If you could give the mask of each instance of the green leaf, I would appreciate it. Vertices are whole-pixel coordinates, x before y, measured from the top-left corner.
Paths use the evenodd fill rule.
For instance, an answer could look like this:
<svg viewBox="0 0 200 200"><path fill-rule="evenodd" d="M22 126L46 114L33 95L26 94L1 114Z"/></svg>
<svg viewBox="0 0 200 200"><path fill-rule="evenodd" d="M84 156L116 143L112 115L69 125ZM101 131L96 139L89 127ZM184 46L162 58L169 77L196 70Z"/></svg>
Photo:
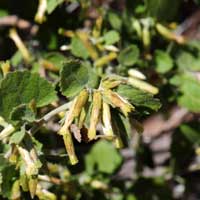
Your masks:
<svg viewBox="0 0 200 200"><path fill-rule="evenodd" d="M145 0L145 2L147 14L148 15L152 17L156 17L159 20L173 20L173 19L177 14L178 13L181 1L182 0L175 0L177 1L171 0Z"/></svg>
<svg viewBox="0 0 200 200"><path fill-rule="evenodd" d="M197 80L191 76L186 76L186 75L181 77L180 90L182 93L182 97L181 95L178 99L178 102L181 106L185 107L191 111L196 112L200 112L200 81Z"/></svg>
<svg viewBox="0 0 200 200"><path fill-rule="evenodd" d="M13 134L12 135L10 138L9 142L11 143L9 144L20 144L20 143L23 139L25 135L25 129L21 129L21 130L16 132Z"/></svg>
<svg viewBox="0 0 200 200"><path fill-rule="evenodd" d="M158 73L162 73L163 74L169 71L173 68L173 61L169 54L161 50L156 50L155 55L155 57L156 69Z"/></svg>
<svg viewBox="0 0 200 200"><path fill-rule="evenodd" d="M116 31L112 31L114 30L107 32L106 32L103 37L105 41L106 45L111 45L119 41L120 39L119 33Z"/></svg>
<svg viewBox="0 0 200 200"><path fill-rule="evenodd" d="M191 53L184 51L182 51L178 56L176 60L177 66L180 68L178 69L185 70L200 70L200 60L197 56L197 58L192 55Z"/></svg>
<svg viewBox="0 0 200 200"><path fill-rule="evenodd" d="M35 106L38 107L42 107L49 104L57 99L56 93L52 85L46 80L42 78L37 74L31 74L30 72L26 71L15 71L17 72L8 73L5 78L1 81L0 86L0 116L4 117L7 120L9 120L9 117L12 110L16 107L22 104L27 104L33 101L35 102Z"/></svg>
<svg viewBox="0 0 200 200"><path fill-rule="evenodd" d="M112 27L113 28L117 30L120 30L122 25L122 21L120 17L115 13L113 12L109 12L108 15L108 19Z"/></svg>
<svg viewBox="0 0 200 200"><path fill-rule="evenodd" d="M15 53L12 57L10 61L13 66L16 66L20 64L21 61L22 63L23 57L20 51L19 50L15 52Z"/></svg>
<svg viewBox="0 0 200 200"><path fill-rule="evenodd" d="M16 180L17 172L15 168L17 167L13 166L7 166L9 167L5 167L2 171L2 180L3 178L2 183L3 181L2 188L2 196L7 199L10 199L11 191L12 186L15 180Z"/></svg>
<svg viewBox="0 0 200 200"><path fill-rule="evenodd" d="M118 60L120 64L127 66L132 66L138 61L139 57L139 50L137 46L135 45L131 45L121 51L118 57Z"/></svg>
<svg viewBox="0 0 200 200"><path fill-rule="evenodd" d="M59 70L61 69L64 63L65 62L67 61L66 57L60 53L58 52L49 52L51 53L46 53L43 58L44 58L45 61L47 61L53 65L53 67Z"/></svg>
<svg viewBox="0 0 200 200"><path fill-rule="evenodd" d="M200 99L196 99L198 98L197 97L199 98L199 95L195 95L195 89L193 89L193 91L189 94L184 94L180 97L178 99L179 106L180 104L181 106L186 108L191 111L196 112L198 112L196 113L200 112Z"/></svg>
<svg viewBox="0 0 200 200"><path fill-rule="evenodd" d="M35 119L35 114L33 110L27 105L26 104L22 104L18 106L13 109L10 115L10 119L13 121L24 121L31 122L35 121L36 117Z"/></svg>
<svg viewBox="0 0 200 200"><path fill-rule="evenodd" d="M64 2L64 0L48 0L47 3L47 10L48 14L51 14L56 8L58 6Z"/></svg>
<svg viewBox="0 0 200 200"><path fill-rule="evenodd" d="M199 144L200 146L200 135L199 131L198 131L191 127L185 124L181 125L180 129L182 134L193 144Z"/></svg>
<svg viewBox="0 0 200 200"><path fill-rule="evenodd" d="M186 74L176 75L170 80L170 83L177 86L180 92L180 96L178 98L178 103L179 105L184 107L191 111L195 112L199 112L200 110L200 81L196 79L192 75L188 74L184 73Z"/></svg>
<svg viewBox="0 0 200 200"><path fill-rule="evenodd" d="M70 62L65 63L61 71L60 72L60 78L61 76L60 85L62 94L67 97L72 97L79 93L88 83L89 81L89 71L88 67L81 62L71 60Z"/></svg>
<svg viewBox="0 0 200 200"><path fill-rule="evenodd" d="M60 88L63 95L67 97L72 97L78 94L82 89L86 87L91 88L96 88L99 84L99 78L97 74L93 68L91 68L90 64L87 62L80 62L76 60L70 60L64 64L62 69L60 71L60 78L61 76L60 83Z"/></svg>
<svg viewBox="0 0 200 200"><path fill-rule="evenodd" d="M87 84L89 88L97 88L99 85L99 77L93 68L90 69L88 66L89 72L89 77L88 84Z"/></svg>
<svg viewBox="0 0 200 200"><path fill-rule="evenodd" d="M122 161L122 158L116 149L117 148L114 148L112 144L106 141L102 140L94 144L92 148L89 153L90 154L87 154L85 158L86 170L88 173L92 173L96 171L95 170L106 173L111 174L119 167Z"/></svg>
<svg viewBox="0 0 200 200"><path fill-rule="evenodd" d="M9 12L7 10L1 9L0 10L0 17L4 17L9 15Z"/></svg>
<svg viewBox="0 0 200 200"><path fill-rule="evenodd" d="M9 162L5 159L4 155L0 154L0 164L1 162L0 169L0 173L5 167L9 166Z"/></svg>
<svg viewBox="0 0 200 200"><path fill-rule="evenodd" d="M80 58L87 59L89 56L88 50L87 49L84 45L82 41L77 37L76 36L72 38L71 45L71 51L73 55L78 57Z"/></svg>
<svg viewBox="0 0 200 200"><path fill-rule="evenodd" d="M126 200L137 200L136 196L132 194L128 194L126 198Z"/></svg>
<svg viewBox="0 0 200 200"><path fill-rule="evenodd" d="M161 106L160 101L158 99L154 98L152 94L142 91L131 86L125 85L121 85L117 88L117 92L122 96L128 99L132 104L136 106L140 106L152 109L153 110L158 110Z"/></svg>

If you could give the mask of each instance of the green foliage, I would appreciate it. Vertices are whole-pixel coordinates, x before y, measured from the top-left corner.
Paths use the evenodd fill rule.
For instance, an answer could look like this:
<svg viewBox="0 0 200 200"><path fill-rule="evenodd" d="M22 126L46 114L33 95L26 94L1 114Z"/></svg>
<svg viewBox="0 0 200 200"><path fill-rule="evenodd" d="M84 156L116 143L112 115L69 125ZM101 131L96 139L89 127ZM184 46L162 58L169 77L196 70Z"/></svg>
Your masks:
<svg viewBox="0 0 200 200"><path fill-rule="evenodd" d="M19 72L21 71L17 71L7 74L7 76L1 81L0 86L0 97L1 95L0 104L0 115L6 119L6 120L10 120L10 115L14 108L15 110L17 106L18 106L22 104L27 104L31 103L32 100L34 105L35 104L36 107L41 107L47 105L51 103L57 99L56 94L52 85L46 80L40 77L39 75L35 74L31 74L31 73L27 71Z"/></svg>
<svg viewBox="0 0 200 200"><path fill-rule="evenodd" d="M25 132L26 133L24 129L22 128L21 130L16 132L13 134L12 135L10 138L10 144L20 144L25 136Z"/></svg>
<svg viewBox="0 0 200 200"><path fill-rule="evenodd" d="M199 58L195 58L191 53L185 51L181 51L176 60L177 64L177 65L180 69L181 70L191 70L189 69L196 71L198 71L200 68L200 63Z"/></svg>
<svg viewBox="0 0 200 200"><path fill-rule="evenodd" d="M117 90L119 94L120 94L128 99L136 106L146 107L151 109L154 110L158 110L161 106L161 105L158 99L153 98L153 95L149 93L145 92L127 85L120 85Z"/></svg>
<svg viewBox="0 0 200 200"><path fill-rule="evenodd" d="M108 31L110 32L106 32L105 36L104 34L104 39L106 44L109 45L113 44L119 41L120 37L118 33L119 32L113 31Z"/></svg>
<svg viewBox="0 0 200 200"><path fill-rule="evenodd" d="M173 18L177 15L177 11L178 13L180 6L179 8L181 1L179 0L175 1L171 0L145 0L147 13L150 16L155 17L159 20L173 20Z"/></svg>
<svg viewBox="0 0 200 200"><path fill-rule="evenodd" d="M90 173L94 173L97 171L110 174L114 173L114 172L120 165L122 161L122 157L120 155L117 151L112 144L106 141L99 141L93 146L89 153L85 158L86 168L86 172Z"/></svg>
<svg viewBox="0 0 200 200"><path fill-rule="evenodd" d="M131 45L121 51L118 58L120 64L127 66L133 66L137 61L139 57L139 50L137 46L135 45Z"/></svg>
<svg viewBox="0 0 200 200"><path fill-rule="evenodd" d="M87 59L89 56L88 50L87 49L84 45L82 41L77 37L73 37L71 43L71 51L73 55L78 57L80 58Z"/></svg>
<svg viewBox="0 0 200 200"><path fill-rule="evenodd" d="M47 10L48 14L51 14L56 8L58 6L64 2L64 0L48 0L47 3Z"/></svg>
<svg viewBox="0 0 200 200"><path fill-rule="evenodd" d="M178 102L180 105L185 107L190 110L194 112L199 112L199 108L200 102L199 98L200 96L200 84L199 80L197 80L192 76L188 74L184 75L182 75L175 77L171 80L172 84L174 81L174 84L179 86L180 93L181 93L179 98L178 96Z"/></svg>
<svg viewBox="0 0 200 200"><path fill-rule="evenodd" d="M168 54L165 52L160 50L156 50L155 53L155 58L156 68L157 72L162 74L167 72L171 70L173 67L173 61L169 54Z"/></svg>
<svg viewBox="0 0 200 200"><path fill-rule="evenodd" d="M60 82L61 90L63 94L64 95L68 97L72 97L76 95L85 87L86 87L89 81L89 70L84 64L77 61L70 61L66 63L65 63L63 67L60 72L61 79Z"/></svg>
<svg viewBox="0 0 200 200"><path fill-rule="evenodd" d="M120 15L119 17L116 13L112 12L109 12L108 15L108 19L113 29L120 30L122 26L122 21L120 17Z"/></svg>

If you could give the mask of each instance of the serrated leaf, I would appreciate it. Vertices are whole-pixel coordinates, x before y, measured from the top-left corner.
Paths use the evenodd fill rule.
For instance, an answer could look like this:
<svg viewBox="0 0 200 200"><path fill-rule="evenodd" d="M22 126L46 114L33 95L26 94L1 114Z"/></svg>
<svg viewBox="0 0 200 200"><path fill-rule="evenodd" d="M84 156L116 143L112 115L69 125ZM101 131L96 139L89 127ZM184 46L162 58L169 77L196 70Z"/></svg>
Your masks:
<svg viewBox="0 0 200 200"><path fill-rule="evenodd" d="M122 96L128 99L132 104L136 106L140 106L152 109L153 110L158 110L161 106L160 101L158 99L154 98L152 94L142 91L131 86L125 85L121 85L117 88L117 92Z"/></svg>
<svg viewBox="0 0 200 200"><path fill-rule="evenodd" d="M90 79L89 70L89 68L81 62L75 61L70 61L66 63L65 63L61 71L60 72L60 76L61 78L60 83L61 91L63 95L68 97L72 97L79 93L88 83Z"/></svg>
<svg viewBox="0 0 200 200"><path fill-rule="evenodd" d="M139 57L139 50L137 46L135 45L131 45L121 51L118 57L118 60L121 65L130 66L132 66L138 61Z"/></svg>
<svg viewBox="0 0 200 200"><path fill-rule="evenodd" d="M86 169L87 173L91 173L95 172L96 167L98 171L106 173L111 174L119 167L122 161L122 158L115 148L114 148L112 144L106 141L102 140L103 141L98 141L98 142L94 144L91 150L87 155L85 159Z"/></svg>
<svg viewBox="0 0 200 200"><path fill-rule="evenodd" d="M42 107L49 104L57 99L56 93L52 85L46 80L42 78L37 74L31 74L30 72L26 71L15 71L17 72L8 73L5 78L1 81L0 86L0 116L4 117L6 120L10 120L9 119L10 114L13 109L14 108L22 104L27 104L34 100L35 102L36 107Z"/></svg>
<svg viewBox="0 0 200 200"><path fill-rule="evenodd" d="M26 104L22 104L18 106L13 109L10 115L10 119L13 121L24 121L31 122L35 121L36 117L35 119L35 114L31 108L27 105Z"/></svg>
<svg viewBox="0 0 200 200"><path fill-rule="evenodd" d="M155 55L155 57L156 69L158 73L162 73L163 74L169 71L173 68L173 61L169 54L161 50L156 50Z"/></svg>
<svg viewBox="0 0 200 200"><path fill-rule="evenodd" d="M114 30L110 31L109 31L105 33L103 37L105 41L106 45L111 45L119 41L120 39L119 33L116 31L112 31Z"/></svg>
<svg viewBox="0 0 200 200"><path fill-rule="evenodd" d="M58 6L64 2L64 0L48 0L47 3L47 10L48 14L51 14L56 8Z"/></svg>
<svg viewBox="0 0 200 200"><path fill-rule="evenodd" d="M71 51L73 55L78 57L80 58L87 59L89 57L89 53L87 49L84 45L82 41L76 36L72 38L71 45Z"/></svg>
<svg viewBox="0 0 200 200"><path fill-rule="evenodd" d="M89 77L88 84L87 84L89 88L97 88L99 85L99 77L97 73L94 68L92 68L91 64L88 62L83 62L83 66L84 64L87 69L88 67L89 73Z"/></svg>

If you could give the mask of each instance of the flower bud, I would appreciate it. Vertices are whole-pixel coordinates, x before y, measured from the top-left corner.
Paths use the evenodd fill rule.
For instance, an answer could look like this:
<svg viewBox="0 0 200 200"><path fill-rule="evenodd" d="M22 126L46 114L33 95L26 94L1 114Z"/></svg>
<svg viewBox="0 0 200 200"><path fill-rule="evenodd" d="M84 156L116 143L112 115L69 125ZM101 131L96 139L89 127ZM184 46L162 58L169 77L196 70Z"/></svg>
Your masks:
<svg viewBox="0 0 200 200"><path fill-rule="evenodd" d="M156 26L157 31L164 37L170 40L173 40L180 44L186 43L185 42L185 38L183 36L177 35L169 30L169 29L165 27L161 24L157 23Z"/></svg>
<svg viewBox="0 0 200 200"><path fill-rule="evenodd" d="M39 23L40 24L41 24L46 20L45 15L45 14L47 7L47 0L39 0L39 3L37 11L35 17L35 21Z"/></svg>
<svg viewBox="0 0 200 200"><path fill-rule="evenodd" d="M33 176L28 177L28 186L31 197L33 199L36 193L37 186L38 182L37 176L31 175Z"/></svg>
<svg viewBox="0 0 200 200"><path fill-rule="evenodd" d="M135 87L142 90L146 91L153 94L157 94L159 92L158 88L157 88L146 82L132 77L128 78L128 83L134 87Z"/></svg>
<svg viewBox="0 0 200 200"><path fill-rule="evenodd" d="M103 87L101 88L107 89L111 89L116 87L122 83L122 80L118 80L106 79L108 80L104 80L101 85Z"/></svg>
<svg viewBox="0 0 200 200"><path fill-rule="evenodd" d="M111 61L115 59L117 56L118 55L114 52L113 52L109 53L109 54L102 57L97 60L96 61L94 65L97 67L101 67L107 64Z"/></svg>
<svg viewBox="0 0 200 200"><path fill-rule="evenodd" d="M38 167L37 162L33 160L29 152L25 149L19 146L18 145L18 150L25 164L25 172L28 179L28 186L31 197L32 198L34 198L36 191L38 179L37 180L38 171Z"/></svg>
<svg viewBox="0 0 200 200"><path fill-rule="evenodd" d="M151 41L151 39L149 27L145 26L142 31L142 35L143 43L144 47L149 48Z"/></svg>
<svg viewBox="0 0 200 200"><path fill-rule="evenodd" d="M146 76L142 73L139 71L135 69L132 69L128 70L129 77L130 76L134 78L145 80L146 78Z"/></svg>
<svg viewBox="0 0 200 200"><path fill-rule="evenodd" d="M110 109L109 105L105 102L103 102L103 113L102 117L103 125L103 131L106 136L114 136L111 123L111 118Z"/></svg>
<svg viewBox="0 0 200 200"><path fill-rule="evenodd" d="M132 25L136 32L139 38L140 37L141 39L142 35L142 30L140 22L136 19L133 19L132 24Z"/></svg>
<svg viewBox="0 0 200 200"><path fill-rule="evenodd" d="M78 159L75 153L75 151L73 141L71 136L71 132L70 134L69 130L66 130L66 134L63 135L63 138L66 150L68 154L69 158L70 161L72 165L74 165L78 163Z"/></svg>
<svg viewBox="0 0 200 200"><path fill-rule="evenodd" d="M51 192L50 192L47 190L43 188L42 187L42 186L38 184L36 195L37 195L39 199L48 200L57 200L57 199L56 195Z"/></svg>
<svg viewBox="0 0 200 200"><path fill-rule="evenodd" d="M19 180L16 180L13 185L11 191L11 198L12 200L16 200L20 199L21 195L20 187L20 183Z"/></svg>

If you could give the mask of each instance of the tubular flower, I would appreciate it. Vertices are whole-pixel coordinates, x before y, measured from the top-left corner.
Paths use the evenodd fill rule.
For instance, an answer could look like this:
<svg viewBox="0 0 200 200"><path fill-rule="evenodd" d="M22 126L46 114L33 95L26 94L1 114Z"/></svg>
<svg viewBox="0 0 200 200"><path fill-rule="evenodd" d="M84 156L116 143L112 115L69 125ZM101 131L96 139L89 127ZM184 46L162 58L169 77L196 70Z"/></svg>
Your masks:
<svg viewBox="0 0 200 200"><path fill-rule="evenodd" d="M128 112L129 113L134 110L134 107L125 99L119 95L117 93L110 90L103 90L102 92L105 99L106 99L110 102L112 106L120 108L120 109L125 116L128 116Z"/></svg>
<svg viewBox="0 0 200 200"><path fill-rule="evenodd" d="M74 99L71 107L66 117L64 125L62 127L59 132L61 135L65 134L66 131L69 127L75 118L79 116L83 107L87 101L88 97L88 92L85 88L84 90L82 90L78 96Z"/></svg>
<svg viewBox="0 0 200 200"><path fill-rule="evenodd" d="M88 136L89 140L95 139L96 135L96 127L99 120L99 117L101 109L101 104L102 100L101 93L98 91L94 91L93 96L93 104L91 113L90 122L90 126L88 132Z"/></svg>

